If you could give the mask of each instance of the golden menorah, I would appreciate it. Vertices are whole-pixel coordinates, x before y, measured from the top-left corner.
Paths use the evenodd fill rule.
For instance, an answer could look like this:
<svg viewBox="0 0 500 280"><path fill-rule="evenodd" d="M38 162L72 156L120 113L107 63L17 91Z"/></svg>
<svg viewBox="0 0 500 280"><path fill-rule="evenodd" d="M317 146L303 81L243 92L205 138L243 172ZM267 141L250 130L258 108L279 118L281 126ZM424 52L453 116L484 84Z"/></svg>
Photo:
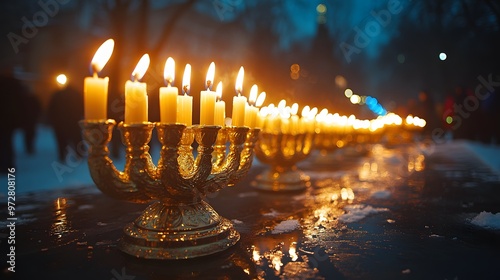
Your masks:
<svg viewBox="0 0 500 280"><path fill-rule="evenodd" d="M303 190L310 185L310 178L303 172L297 168L297 163L307 158L313 149L314 139L314 134L310 133L292 133L270 132L261 132L255 150L256 157L263 163L270 165L270 168L265 170L262 174L258 175L253 184L255 188L268 191L296 191Z"/></svg>
<svg viewBox="0 0 500 280"><path fill-rule="evenodd" d="M91 121L80 121L83 132L83 138L89 146L88 163L91 176L99 189L104 193L114 198L137 203L151 203L136 220L126 226L118 247L124 252L137 257L149 259L185 259L207 255L222 251L233 245L241 238L229 220L220 216L204 199L207 194L216 192L227 186L232 186L246 175L251 166L259 130L245 127L195 126L187 127L181 124L164 124L147 122L130 124L119 123L118 128L121 133L122 141L126 148L126 158L124 171L117 170L109 156L108 144L112 137L112 132L116 124L115 120ZM154 127L156 128L161 148L158 164L154 164L149 153L149 144ZM197 150L193 149L193 142L197 143Z"/></svg>

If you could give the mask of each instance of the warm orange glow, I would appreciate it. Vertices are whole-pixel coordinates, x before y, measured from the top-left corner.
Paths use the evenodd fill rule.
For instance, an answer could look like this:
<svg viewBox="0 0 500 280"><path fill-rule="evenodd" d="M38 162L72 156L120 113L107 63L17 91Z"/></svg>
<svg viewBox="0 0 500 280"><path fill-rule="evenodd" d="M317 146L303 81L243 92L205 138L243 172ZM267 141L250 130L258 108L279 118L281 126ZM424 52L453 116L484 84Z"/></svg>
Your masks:
<svg viewBox="0 0 500 280"><path fill-rule="evenodd" d="M207 72L206 81L207 90L211 88L213 84L214 80L215 70L215 65L212 61Z"/></svg>
<svg viewBox="0 0 500 280"><path fill-rule="evenodd" d="M172 84L174 79L175 79L175 62L173 58L169 57L168 58L166 61L165 67L164 70L164 78L167 82L168 84Z"/></svg>
<svg viewBox="0 0 500 280"><path fill-rule="evenodd" d="M91 62L91 66L93 71L94 71L94 75L101 71L110 58L112 54L114 47L114 40L112 39L108 39L99 47L94 56Z"/></svg>
<svg viewBox="0 0 500 280"><path fill-rule="evenodd" d="M132 73L132 76L134 80L140 80L145 74L149 66L150 62L150 58L148 54L144 54L139 61L136 67Z"/></svg>
<svg viewBox="0 0 500 280"><path fill-rule="evenodd" d="M241 95L242 91L244 75L244 70L243 66L241 66L239 72L237 76L235 87L235 89L238 94L238 96Z"/></svg>
<svg viewBox="0 0 500 280"><path fill-rule="evenodd" d="M182 89L184 93L184 94L188 94L190 89L190 82L191 70L191 66L190 64L186 64L184 73L183 78L182 85Z"/></svg>

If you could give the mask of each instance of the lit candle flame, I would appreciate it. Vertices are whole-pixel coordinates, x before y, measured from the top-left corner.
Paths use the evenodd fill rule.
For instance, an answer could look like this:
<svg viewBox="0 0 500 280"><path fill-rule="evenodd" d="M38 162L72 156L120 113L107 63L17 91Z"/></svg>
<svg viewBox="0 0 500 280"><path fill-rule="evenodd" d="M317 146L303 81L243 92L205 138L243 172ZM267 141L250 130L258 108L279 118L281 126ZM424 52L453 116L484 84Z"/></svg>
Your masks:
<svg viewBox="0 0 500 280"><path fill-rule="evenodd" d="M211 63L208 70L207 74L206 79L207 90L211 90L213 84L215 72L215 66L214 62L211 62Z"/></svg>
<svg viewBox="0 0 500 280"><path fill-rule="evenodd" d="M255 83L251 88L249 96L249 101L250 105L254 105L256 101L258 92L258 87Z"/></svg>
<svg viewBox="0 0 500 280"><path fill-rule="evenodd" d="M255 103L256 107L261 107L263 104L266 98L266 92L261 92L258 97Z"/></svg>
<svg viewBox="0 0 500 280"><path fill-rule="evenodd" d="M317 107L315 107L311 109L308 114L308 118L310 119L314 119L317 114L318 110Z"/></svg>
<svg viewBox="0 0 500 280"><path fill-rule="evenodd" d="M303 109L301 113L301 116L304 117L308 116L308 115L310 111L310 108L307 104Z"/></svg>
<svg viewBox="0 0 500 280"><path fill-rule="evenodd" d="M137 65L132 73L132 76L133 80L137 81L141 79L145 74L149 66L150 62L150 58L148 54L144 54L139 61Z"/></svg>
<svg viewBox="0 0 500 280"><path fill-rule="evenodd" d="M298 103L294 103L291 107L291 114L293 115L297 115L299 106Z"/></svg>
<svg viewBox="0 0 500 280"><path fill-rule="evenodd" d="M216 95L219 100L223 99L222 98L222 82L220 81L217 86L216 89Z"/></svg>
<svg viewBox="0 0 500 280"><path fill-rule="evenodd" d="M164 78L167 83L167 85L171 85L173 82L175 78L175 62L173 58L169 57L168 57L165 64L164 73Z"/></svg>
<svg viewBox="0 0 500 280"><path fill-rule="evenodd" d="M284 109L286 106L286 100L282 99L278 104L278 109L283 110L284 110Z"/></svg>
<svg viewBox="0 0 500 280"><path fill-rule="evenodd" d="M99 47L94 56L91 62L91 66L93 74L95 75L102 70L102 69L106 64L110 58L112 54L114 47L114 40L112 39L108 39Z"/></svg>
<svg viewBox="0 0 500 280"><path fill-rule="evenodd" d="M184 73L183 78L182 85L182 89L184 93L184 94L188 94L190 89L190 82L191 70L191 66L190 64L186 64Z"/></svg>
<svg viewBox="0 0 500 280"><path fill-rule="evenodd" d="M240 96L242 92L243 82L244 74L244 70L243 66L241 66L237 76L235 87L236 93L237 91L238 96Z"/></svg>

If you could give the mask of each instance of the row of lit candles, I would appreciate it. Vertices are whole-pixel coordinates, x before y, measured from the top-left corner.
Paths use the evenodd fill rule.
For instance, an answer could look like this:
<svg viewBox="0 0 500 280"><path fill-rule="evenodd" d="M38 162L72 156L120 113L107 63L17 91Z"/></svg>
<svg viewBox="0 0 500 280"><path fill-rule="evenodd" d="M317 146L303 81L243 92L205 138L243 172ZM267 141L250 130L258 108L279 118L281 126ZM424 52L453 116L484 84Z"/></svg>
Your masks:
<svg viewBox="0 0 500 280"><path fill-rule="evenodd" d="M316 132L335 133L348 133L354 130L365 130L369 132L374 132L386 126L401 126L404 120L394 112L371 120L359 120L354 115L348 116L341 116L337 113L329 113L327 109L319 111L316 107L312 108L305 106L302 110L300 118L298 114L299 105L295 103L291 106L287 106L285 100L281 100L277 106L273 104L260 108L263 104L266 97L265 91L258 95L258 85L253 85L250 91L248 102L246 97L241 95L244 71L242 66L237 76L235 89L238 95L233 97L233 107L231 125L263 128L264 132L283 133L312 133ZM192 96L188 95L190 84L191 67L188 63L185 68L182 85L182 96L177 87L172 86L175 73L175 63L172 58L168 58L165 65L164 76L167 86L159 88L160 114L160 123L180 123L188 126L192 125ZM107 104L108 78L101 78L97 76L111 56L114 46L114 41L110 38L100 46L91 62L94 77L87 77L84 81L85 119L90 120L101 120L107 117ZM132 73L132 80L125 82L125 113L124 122L130 124L148 122L148 103L146 83L139 82L149 67L149 56L145 53ZM209 67L206 80L206 90L200 92L200 125L226 125L225 102L221 100L222 92L222 83L217 84L216 91L212 91L215 69L215 65L212 61ZM425 120L420 118L409 115L405 120L405 126L409 128L420 128L425 126Z"/></svg>
<svg viewBox="0 0 500 280"><path fill-rule="evenodd" d="M404 121L400 116L394 113L389 113L384 116L380 116L374 119L357 119L354 115L346 116L342 116L337 113L331 113L325 108L320 111L315 107L312 109L308 106L303 107L300 118L297 114L299 107L296 102L291 106L286 106L286 100L281 100L277 106L271 104L261 108L257 117L257 126L263 129L263 131L273 133L289 133L293 134L298 133L348 133L355 131L370 133L380 132L383 127L398 127L404 125L405 128L412 129L416 129L423 128L426 124L425 120L416 116L408 115Z"/></svg>
<svg viewBox="0 0 500 280"><path fill-rule="evenodd" d="M160 118L160 123L180 123L188 126L192 126L192 107L193 101L192 96L188 95L190 87L191 66L187 64L184 72L181 90L183 94L179 95L178 88L172 86L175 75L175 61L169 57L165 64L164 76L167 86L159 88ZM92 59L91 66L93 73L93 77L86 77L84 81L84 94L85 120L102 120L107 118L107 109L108 77L99 79L98 74L110 58L114 47L114 41L110 39L101 45ZM132 73L132 79L125 82L125 104L124 123L130 124L148 122L148 107L147 84L140 81L145 74L150 64L149 54L144 54ZM255 84L251 89L249 99L241 95L245 68L241 67L237 76L235 89L238 95L233 97L232 126L243 126L256 127L258 107L262 105L266 96L265 91L258 95L258 88ZM200 125L216 125L221 126L225 125L226 115L225 102L221 100L222 94L222 83L217 84L216 91L212 91L216 65L212 62L209 67L206 80L206 90L200 92Z"/></svg>

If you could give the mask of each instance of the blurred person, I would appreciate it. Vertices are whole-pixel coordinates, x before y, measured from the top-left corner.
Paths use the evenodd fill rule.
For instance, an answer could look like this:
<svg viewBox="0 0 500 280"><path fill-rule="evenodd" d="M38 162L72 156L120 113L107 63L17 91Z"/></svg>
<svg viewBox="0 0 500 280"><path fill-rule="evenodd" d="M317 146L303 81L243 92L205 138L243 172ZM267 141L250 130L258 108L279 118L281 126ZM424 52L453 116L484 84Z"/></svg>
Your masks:
<svg viewBox="0 0 500 280"><path fill-rule="evenodd" d="M75 152L78 156L77 144L81 141L81 131L78 122L83 119L83 95L78 91L66 82L64 84L60 83L60 89L53 93L49 102L47 114L48 120L53 129L56 138L59 160L65 161L66 157L71 150Z"/></svg>
<svg viewBox="0 0 500 280"><path fill-rule="evenodd" d="M13 68L9 66L3 69L0 78L0 86L2 90L2 95L3 99L0 103L0 116L3 121L0 122L0 173L7 173L7 168L15 168L15 155L13 143L13 135L15 130L21 127L23 118L25 118L26 113L23 104L23 97L28 95L29 91L25 85L18 79L14 75Z"/></svg>
<svg viewBox="0 0 500 280"><path fill-rule="evenodd" d="M24 144L26 152L31 155L35 153L35 146L36 130L39 118L41 114L41 104L39 98L34 94L29 92L23 96L24 118L22 118L21 128L24 134Z"/></svg>

